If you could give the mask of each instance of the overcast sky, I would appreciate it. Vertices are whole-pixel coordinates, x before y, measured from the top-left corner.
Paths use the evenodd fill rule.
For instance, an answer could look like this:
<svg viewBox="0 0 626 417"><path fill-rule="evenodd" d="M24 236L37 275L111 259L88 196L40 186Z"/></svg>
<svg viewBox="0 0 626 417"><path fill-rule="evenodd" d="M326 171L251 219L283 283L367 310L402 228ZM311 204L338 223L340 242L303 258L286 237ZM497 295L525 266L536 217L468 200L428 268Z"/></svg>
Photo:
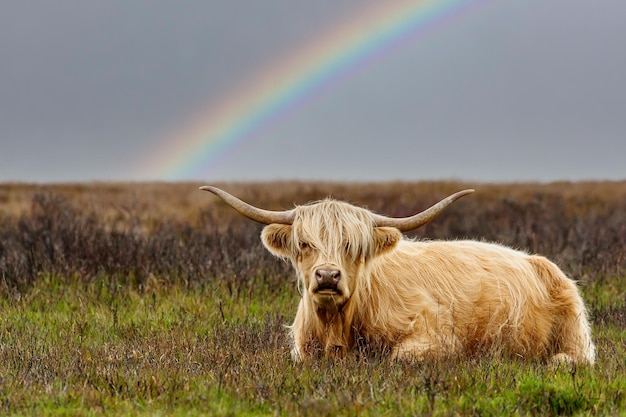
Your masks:
<svg viewBox="0 0 626 417"><path fill-rule="evenodd" d="M598 179L626 179L626 0L562 0L488 1L441 25L337 82L250 140L245 138L236 146L187 178L168 178L158 166L150 172L136 169L157 150L244 85L315 40L358 15L372 2L352 0L245 0L225 1L203 0L1 0L0 5L0 181L58 182L62 181L184 179L204 181L228 180L315 179L346 181L447 179L475 181L538 181Z"/></svg>

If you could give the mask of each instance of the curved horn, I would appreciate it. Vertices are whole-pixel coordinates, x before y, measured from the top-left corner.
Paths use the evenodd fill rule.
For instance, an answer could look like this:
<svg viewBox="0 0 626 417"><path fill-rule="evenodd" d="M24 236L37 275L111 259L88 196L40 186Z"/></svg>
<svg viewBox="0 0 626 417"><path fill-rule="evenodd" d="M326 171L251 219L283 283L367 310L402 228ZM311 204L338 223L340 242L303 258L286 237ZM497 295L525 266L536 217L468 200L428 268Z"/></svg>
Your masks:
<svg viewBox="0 0 626 417"><path fill-rule="evenodd" d="M392 218L376 214L373 214L373 218L376 226L380 227L383 226L394 227L403 232L412 230L424 225L431 221L447 208L451 204L456 200L475 191L472 189L467 189L451 195L418 214L409 217L401 218Z"/></svg>
<svg viewBox="0 0 626 417"><path fill-rule="evenodd" d="M203 186L199 189L211 192L224 200L228 204L245 217L263 224L292 224L294 219L294 210L284 211L271 211L258 208L251 205L216 187L210 186Z"/></svg>

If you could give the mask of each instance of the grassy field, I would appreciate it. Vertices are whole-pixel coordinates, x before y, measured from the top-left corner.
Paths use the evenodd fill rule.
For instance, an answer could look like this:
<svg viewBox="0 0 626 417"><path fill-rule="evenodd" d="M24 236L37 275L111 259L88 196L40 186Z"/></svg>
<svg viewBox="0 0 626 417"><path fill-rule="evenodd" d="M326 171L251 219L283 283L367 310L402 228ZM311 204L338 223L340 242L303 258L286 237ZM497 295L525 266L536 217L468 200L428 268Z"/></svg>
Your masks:
<svg viewBox="0 0 626 417"><path fill-rule="evenodd" d="M292 363L284 326L292 321L299 296L290 266L269 256L257 238L262 227L240 217L213 196L196 190L199 184L83 184L53 185L0 184L0 415L219 415L349 416L400 415L626 415L626 182L495 185L440 183L345 184L284 182L271 184L220 184L226 189L256 205L279 209L332 195L389 215L410 215L451 192L471 186L478 192L456 203L436 221L410 235L417 238L471 238L496 241L550 257L578 281L592 316L599 361L594 367L558 368L538 362L482 357L452 359L435 363L390 362L384 357L348 357L339 361L323 361L303 366Z"/></svg>

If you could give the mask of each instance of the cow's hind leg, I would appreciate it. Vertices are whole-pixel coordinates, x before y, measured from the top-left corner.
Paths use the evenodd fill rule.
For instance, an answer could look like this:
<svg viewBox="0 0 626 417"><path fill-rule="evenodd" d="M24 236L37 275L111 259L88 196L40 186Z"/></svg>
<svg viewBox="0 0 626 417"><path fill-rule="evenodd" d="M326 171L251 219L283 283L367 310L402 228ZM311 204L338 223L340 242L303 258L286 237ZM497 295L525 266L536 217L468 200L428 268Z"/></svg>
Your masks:
<svg viewBox="0 0 626 417"><path fill-rule="evenodd" d="M555 265L543 257L531 257L531 262L548 289L553 307L552 343L554 356L550 359L556 363L584 363L593 364L595 360L595 347L591 338L591 330L584 303L574 282L570 279Z"/></svg>
<svg viewBox="0 0 626 417"><path fill-rule="evenodd" d="M579 304L561 307L559 314L555 319L553 334L554 338L555 354L552 358L552 361L558 363L584 363L593 364L595 360L595 347L591 339L591 333L587 315L581 300Z"/></svg>

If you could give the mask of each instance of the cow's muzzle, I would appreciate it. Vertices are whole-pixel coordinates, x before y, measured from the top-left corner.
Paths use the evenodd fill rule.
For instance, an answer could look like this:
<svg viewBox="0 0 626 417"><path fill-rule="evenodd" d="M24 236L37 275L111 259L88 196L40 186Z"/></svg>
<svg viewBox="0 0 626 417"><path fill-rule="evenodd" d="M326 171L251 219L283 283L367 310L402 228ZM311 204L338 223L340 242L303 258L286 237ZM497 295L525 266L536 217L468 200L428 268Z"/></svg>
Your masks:
<svg viewBox="0 0 626 417"><path fill-rule="evenodd" d="M338 285L341 279L341 271L337 269L328 269L320 268L315 271L315 279L317 283L317 287L315 289L315 293L331 293L335 294L341 292L338 287Z"/></svg>

